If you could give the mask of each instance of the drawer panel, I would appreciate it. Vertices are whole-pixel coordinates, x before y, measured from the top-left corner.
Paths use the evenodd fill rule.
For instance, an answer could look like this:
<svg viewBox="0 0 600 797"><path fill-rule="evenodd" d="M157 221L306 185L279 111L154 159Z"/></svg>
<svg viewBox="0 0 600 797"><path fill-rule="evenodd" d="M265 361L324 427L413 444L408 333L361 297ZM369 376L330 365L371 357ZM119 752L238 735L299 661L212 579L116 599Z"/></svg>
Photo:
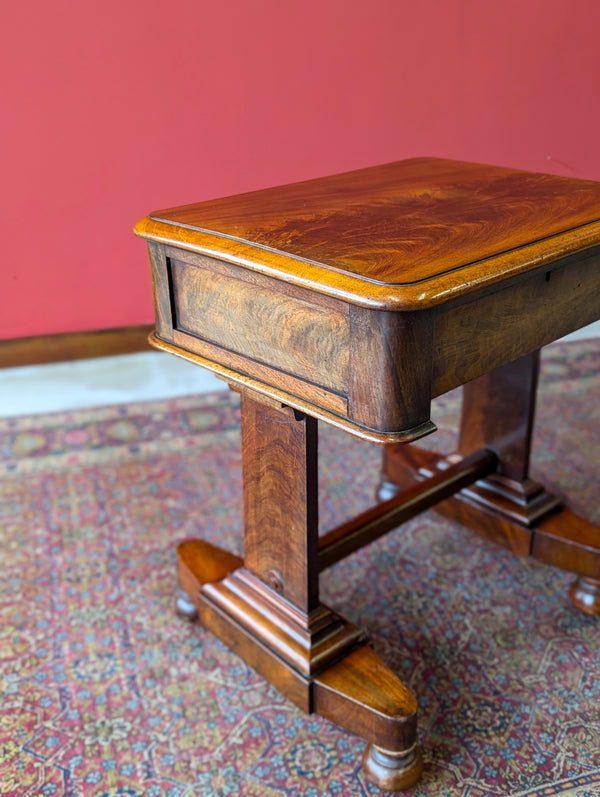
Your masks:
<svg viewBox="0 0 600 797"><path fill-rule="evenodd" d="M600 256L596 251L584 256L578 254L571 259L556 262L525 279L507 284L496 292L469 302L440 309L436 316L432 385L432 396L437 396L535 350L598 319L600 312Z"/></svg>
<svg viewBox="0 0 600 797"><path fill-rule="evenodd" d="M256 362L273 367L315 384L343 394L347 392L349 379L349 322L347 308L334 309L330 306L322 306L285 294L281 281L264 278L258 281L238 278L221 270L204 268L171 258L171 279L175 327ZM248 373L253 372L249 362Z"/></svg>

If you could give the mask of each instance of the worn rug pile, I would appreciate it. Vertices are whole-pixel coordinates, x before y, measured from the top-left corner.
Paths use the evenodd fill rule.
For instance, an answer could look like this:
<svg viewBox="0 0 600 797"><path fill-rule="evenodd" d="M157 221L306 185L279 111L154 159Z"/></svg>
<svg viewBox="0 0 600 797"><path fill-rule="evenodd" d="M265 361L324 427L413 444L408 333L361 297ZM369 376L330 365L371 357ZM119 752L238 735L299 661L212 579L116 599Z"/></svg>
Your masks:
<svg viewBox="0 0 600 797"><path fill-rule="evenodd" d="M174 616L174 544L196 533L239 554L242 544L239 408L236 395L226 390L215 394L0 421L0 794L15 797L176 797L238 795L257 797L342 797L383 794L363 780L360 763L364 742L318 717L304 716L207 631ZM408 795L467 797L587 797L600 794L600 619L577 612L566 597L571 575L519 558L428 512L322 574L322 600L370 632L376 650L418 696L425 767L422 781ZM544 354L532 472L555 490L569 493L574 509L600 522L600 340L553 345ZM371 503L378 476L380 450L337 431L320 427L322 530L327 530ZM452 451L461 395L455 392L435 402L433 417L440 429L426 444Z"/></svg>

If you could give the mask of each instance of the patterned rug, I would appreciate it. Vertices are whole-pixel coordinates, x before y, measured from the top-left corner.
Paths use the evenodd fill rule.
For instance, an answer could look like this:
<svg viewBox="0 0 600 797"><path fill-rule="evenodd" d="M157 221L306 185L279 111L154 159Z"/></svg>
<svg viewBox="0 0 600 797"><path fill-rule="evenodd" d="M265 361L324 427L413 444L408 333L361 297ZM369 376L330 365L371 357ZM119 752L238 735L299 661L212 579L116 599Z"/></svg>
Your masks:
<svg viewBox="0 0 600 797"><path fill-rule="evenodd" d="M364 781L359 764L364 742L316 716L304 716L209 633L174 616L174 543L196 533L241 553L241 492L238 401L234 393L224 393L0 421L0 794L14 796L181 797L221 795L335 797L382 794ZM588 796L600 794L600 620L576 612L565 595L572 577L496 547L429 512L322 574L322 600L370 631L376 650L417 694L425 765L422 782L408 794L422 797ZM600 340L554 345L545 352L534 453L534 475L570 495L574 508L600 522L596 469L600 460ZM370 504L379 469L379 450L333 429L321 428L321 528L330 528ZM427 444L452 450L459 402L456 391L436 402L433 417L441 429Z"/></svg>

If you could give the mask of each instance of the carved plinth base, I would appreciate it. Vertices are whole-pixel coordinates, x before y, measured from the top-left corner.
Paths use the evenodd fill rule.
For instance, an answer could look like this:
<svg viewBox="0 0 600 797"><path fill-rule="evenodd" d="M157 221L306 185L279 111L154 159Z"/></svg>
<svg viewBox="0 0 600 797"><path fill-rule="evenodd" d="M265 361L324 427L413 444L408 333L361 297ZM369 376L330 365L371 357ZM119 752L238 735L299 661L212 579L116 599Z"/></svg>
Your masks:
<svg viewBox="0 0 600 797"><path fill-rule="evenodd" d="M586 613L600 614L600 527L577 515L557 497L550 494L539 484L529 479L519 482L499 476L492 475L461 491L452 497L436 505L434 510L446 517L460 522L482 536L522 556L530 555L542 562L579 575L569 591L569 597L575 606ZM384 456L384 468L378 495L386 498L415 481L421 480L457 461L457 454L447 457L412 446L400 447L390 446Z"/></svg>
<svg viewBox="0 0 600 797"><path fill-rule="evenodd" d="M468 500L477 505L491 510L524 527L531 528L541 519L561 506L563 499L547 492L543 485L530 479L518 481L494 474L462 491L461 497Z"/></svg>
<svg viewBox="0 0 600 797"><path fill-rule="evenodd" d="M417 781L422 768L420 751L417 744L416 699L412 693L379 658L367 643L364 633L325 606L305 615L246 570L241 559L200 540L188 540L178 546L179 577L186 595L197 611L200 621L307 714L314 711L368 741L365 775L382 790L408 789Z"/></svg>
<svg viewBox="0 0 600 797"><path fill-rule="evenodd" d="M531 527L535 518L539 517L543 508L547 512L555 508L559 502L555 497L548 494L541 485L529 481L520 488L515 482L493 475L479 481L436 505L433 510L446 517L456 520L490 541L507 548L518 555L525 556L530 553L532 537ZM395 447L385 452L384 466L386 471L382 481L387 492L392 491L394 482L404 487L413 482L422 480L441 470L446 469L461 459L460 455L445 456L413 446Z"/></svg>

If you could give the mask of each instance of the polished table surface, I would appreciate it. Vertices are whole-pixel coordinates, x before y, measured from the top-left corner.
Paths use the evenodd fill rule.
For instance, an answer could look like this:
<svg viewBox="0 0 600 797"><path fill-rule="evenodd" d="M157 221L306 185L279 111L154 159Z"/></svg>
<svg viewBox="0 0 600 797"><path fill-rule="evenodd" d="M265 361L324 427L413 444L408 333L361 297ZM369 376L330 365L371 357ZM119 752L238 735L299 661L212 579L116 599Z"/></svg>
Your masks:
<svg viewBox="0 0 600 797"><path fill-rule="evenodd" d="M436 159L415 159L151 214L136 227L138 234L153 242L158 338L196 354L229 379L248 378L256 390L289 400L291 404L333 423L346 419L347 428L374 439L411 439L429 430L428 400L598 318L600 305L596 246L600 241L600 184L590 182Z"/></svg>
<svg viewBox="0 0 600 797"><path fill-rule="evenodd" d="M600 611L599 530L574 515L528 477L539 347L600 318L600 183L435 158L419 158L153 213L135 227L149 245L156 313L155 346L209 368L241 392L245 520L245 561L196 541L179 548L180 576L192 612L306 711L317 711L368 739L365 774L382 788L402 788L413 784L420 771L413 696L371 652L364 635L318 601L318 571L433 504L502 545L570 570L580 576L571 597L584 611ZM316 500L316 419L384 445L381 506L319 540ZM466 383L459 451L448 458L433 458L403 445L435 430L430 399Z"/></svg>

